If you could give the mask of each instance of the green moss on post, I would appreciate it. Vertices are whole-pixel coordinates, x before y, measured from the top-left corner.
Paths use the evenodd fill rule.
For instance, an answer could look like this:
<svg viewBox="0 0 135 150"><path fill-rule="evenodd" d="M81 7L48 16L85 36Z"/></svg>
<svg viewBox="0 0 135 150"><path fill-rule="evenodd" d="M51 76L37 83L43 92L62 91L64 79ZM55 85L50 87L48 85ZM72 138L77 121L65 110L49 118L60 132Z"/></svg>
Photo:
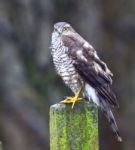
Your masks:
<svg viewBox="0 0 135 150"><path fill-rule="evenodd" d="M59 104L52 105L50 108L50 149L53 150L97 150L99 149L98 142L98 109L89 104L85 102L79 102L78 104L77 102L72 110L71 105Z"/></svg>

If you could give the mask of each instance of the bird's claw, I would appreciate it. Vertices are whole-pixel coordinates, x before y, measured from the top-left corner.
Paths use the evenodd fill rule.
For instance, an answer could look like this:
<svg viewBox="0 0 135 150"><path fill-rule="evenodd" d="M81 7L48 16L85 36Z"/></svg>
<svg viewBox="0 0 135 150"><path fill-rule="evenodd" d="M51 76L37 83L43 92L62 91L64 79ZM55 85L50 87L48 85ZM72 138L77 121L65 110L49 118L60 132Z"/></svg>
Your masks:
<svg viewBox="0 0 135 150"><path fill-rule="evenodd" d="M70 104L71 102L72 106L72 110L76 102L82 100L82 98L80 97L74 96L76 97L65 97L67 98L59 103Z"/></svg>

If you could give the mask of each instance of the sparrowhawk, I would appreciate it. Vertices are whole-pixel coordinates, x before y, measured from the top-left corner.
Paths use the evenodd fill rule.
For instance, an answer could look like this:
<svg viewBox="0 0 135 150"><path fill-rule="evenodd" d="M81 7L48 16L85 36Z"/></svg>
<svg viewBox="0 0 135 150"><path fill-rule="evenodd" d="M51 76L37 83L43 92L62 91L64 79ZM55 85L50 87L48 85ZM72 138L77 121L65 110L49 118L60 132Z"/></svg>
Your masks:
<svg viewBox="0 0 135 150"><path fill-rule="evenodd" d="M68 97L61 103L72 103L72 108L73 108L76 101L79 101L83 99L90 101L94 103L100 108L107 118L116 137L117 137L118 141L122 141L117 125L111 110L111 106L118 106L118 103L115 95L112 91L110 87L112 84L112 78L111 78L113 75L104 62L98 57L97 53L93 47L82 37L71 27L71 25L65 22L59 22L55 24L54 25L54 30L52 34L51 48L51 52L53 57L53 61L57 72L62 78L65 84L72 90L75 95L74 97ZM81 99L80 94L83 94Z"/></svg>

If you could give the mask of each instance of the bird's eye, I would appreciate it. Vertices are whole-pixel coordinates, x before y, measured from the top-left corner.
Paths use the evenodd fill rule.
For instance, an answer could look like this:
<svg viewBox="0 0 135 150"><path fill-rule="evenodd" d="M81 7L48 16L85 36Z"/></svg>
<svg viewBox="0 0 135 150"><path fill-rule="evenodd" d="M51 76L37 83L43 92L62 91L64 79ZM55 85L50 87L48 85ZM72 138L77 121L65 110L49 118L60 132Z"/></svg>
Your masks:
<svg viewBox="0 0 135 150"><path fill-rule="evenodd" d="M57 32L57 28L54 28L54 32Z"/></svg>
<svg viewBox="0 0 135 150"><path fill-rule="evenodd" d="M68 31L69 29L69 27L65 27L64 26L63 31Z"/></svg>

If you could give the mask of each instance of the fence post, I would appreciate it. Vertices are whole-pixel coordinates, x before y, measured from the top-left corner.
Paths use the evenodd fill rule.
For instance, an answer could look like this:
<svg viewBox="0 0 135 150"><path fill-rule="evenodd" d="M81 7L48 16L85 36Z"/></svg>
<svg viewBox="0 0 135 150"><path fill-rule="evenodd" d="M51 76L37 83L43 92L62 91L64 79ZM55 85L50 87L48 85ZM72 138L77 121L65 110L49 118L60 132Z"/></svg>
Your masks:
<svg viewBox="0 0 135 150"><path fill-rule="evenodd" d="M98 138L98 112L97 108L93 107L93 105L85 102L77 102L72 110L71 105L67 104L68 105L62 104L56 104L51 106L50 109L50 150L97 150L99 149Z"/></svg>

